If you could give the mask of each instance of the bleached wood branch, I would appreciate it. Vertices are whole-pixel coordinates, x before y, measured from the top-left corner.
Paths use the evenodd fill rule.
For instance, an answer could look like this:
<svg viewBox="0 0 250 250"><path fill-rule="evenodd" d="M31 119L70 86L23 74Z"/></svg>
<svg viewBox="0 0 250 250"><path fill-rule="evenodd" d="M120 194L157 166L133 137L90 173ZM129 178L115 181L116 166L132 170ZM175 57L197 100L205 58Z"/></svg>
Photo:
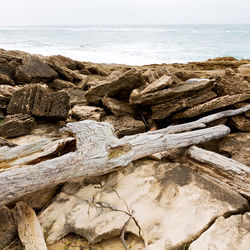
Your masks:
<svg viewBox="0 0 250 250"><path fill-rule="evenodd" d="M230 188L239 193L244 195L250 199L250 167L249 167L234 160L213 152L199 148L195 146L193 146L188 149L188 155L196 161L190 165L192 169L196 171L200 174L220 184L225 185Z"/></svg>
<svg viewBox="0 0 250 250"><path fill-rule="evenodd" d="M22 243L25 247L25 250L46 250L47 248L45 240L43 234L41 226L36 215L36 214L33 209L24 202L19 201L21 202L17 202L14 213L14 216L17 226L19 237Z"/></svg>
<svg viewBox="0 0 250 250"><path fill-rule="evenodd" d="M33 165L27 166L17 166L9 168L8 171L0 172L0 185L1 189L0 196L0 205L13 201L26 194L42 189L51 185L55 185L82 176L95 176L102 175L115 170L118 167L127 166L130 162L148 155L166 150L180 147L184 147L220 138L230 133L230 129L223 125L213 127L194 131L176 134L167 134L164 129L146 133L141 134L137 136L133 136L119 139L114 135L113 127L109 124L104 122L86 121L79 121L81 122L69 123L62 131L71 133L75 135L77 148L75 152L71 152L62 156Z"/></svg>

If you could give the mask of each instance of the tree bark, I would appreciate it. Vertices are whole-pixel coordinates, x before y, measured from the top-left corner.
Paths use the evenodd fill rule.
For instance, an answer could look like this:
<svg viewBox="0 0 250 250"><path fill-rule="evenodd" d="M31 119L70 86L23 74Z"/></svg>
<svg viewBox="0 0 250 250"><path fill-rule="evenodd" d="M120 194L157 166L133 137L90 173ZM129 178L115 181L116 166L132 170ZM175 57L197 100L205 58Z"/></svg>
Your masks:
<svg viewBox="0 0 250 250"><path fill-rule="evenodd" d="M24 202L17 202L14 213L14 216L17 226L19 237L26 250L46 250L47 248L45 240L43 234L41 226L36 215L36 214L33 209Z"/></svg>
<svg viewBox="0 0 250 250"><path fill-rule="evenodd" d="M199 148L195 146L193 146L188 149L188 155L196 161L191 161L190 168L194 170L203 176L211 180L228 187L250 199L250 167L249 167L234 160L223 156L219 154Z"/></svg>

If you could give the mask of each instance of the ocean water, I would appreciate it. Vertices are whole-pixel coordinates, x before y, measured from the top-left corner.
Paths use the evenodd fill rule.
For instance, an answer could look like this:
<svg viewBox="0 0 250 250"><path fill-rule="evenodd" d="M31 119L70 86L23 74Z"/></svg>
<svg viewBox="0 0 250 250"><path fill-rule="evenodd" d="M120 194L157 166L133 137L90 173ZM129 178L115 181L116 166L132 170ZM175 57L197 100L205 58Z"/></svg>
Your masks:
<svg viewBox="0 0 250 250"><path fill-rule="evenodd" d="M250 59L250 24L240 25L169 25L147 26L14 26L0 26L0 48L11 50L21 50L33 53L48 55L62 54L77 60L105 63L117 63L135 65L139 65L157 63L166 63L196 61L200 61L215 57L232 56L241 59Z"/></svg>

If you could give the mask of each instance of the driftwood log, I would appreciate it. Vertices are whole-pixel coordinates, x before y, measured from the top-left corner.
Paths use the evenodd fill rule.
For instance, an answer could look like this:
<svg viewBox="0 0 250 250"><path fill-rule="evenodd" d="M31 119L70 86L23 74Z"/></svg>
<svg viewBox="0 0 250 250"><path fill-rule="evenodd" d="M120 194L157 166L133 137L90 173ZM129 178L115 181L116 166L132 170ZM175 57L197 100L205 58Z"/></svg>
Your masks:
<svg viewBox="0 0 250 250"><path fill-rule="evenodd" d="M196 121L180 125L170 126L167 128L131 136L126 136L119 140L115 135L113 128L110 124L91 121L84 121L72 123L68 123L66 127L60 131L67 132L74 135L76 139L76 150L59 157L32 165L19 165L11 167L6 170L0 170L0 185L1 189L0 198L0 206L16 200L22 196L42 189L49 186L55 185L76 178L83 176L95 176L102 175L115 170L118 167L126 166L133 161L149 155L171 149L193 145L220 138L230 133L230 129L224 125L219 125L214 127L191 131L189 130L206 127L206 124L220 118L239 114L250 110L250 104L244 107L236 110L231 110L225 111L202 118Z"/></svg>
<svg viewBox="0 0 250 250"><path fill-rule="evenodd" d="M234 160L213 152L199 148L195 146L191 146L187 151L189 156L194 160L190 166L190 167L201 175L211 180L228 187L250 199L250 167L249 167Z"/></svg>
<svg viewBox="0 0 250 250"><path fill-rule="evenodd" d="M33 209L24 202L20 201L21 202L17 202L14 212L14 216L16 223L19 236L20 239L26 250L46 250L47 248L42 229L35 212Z"/></svg>

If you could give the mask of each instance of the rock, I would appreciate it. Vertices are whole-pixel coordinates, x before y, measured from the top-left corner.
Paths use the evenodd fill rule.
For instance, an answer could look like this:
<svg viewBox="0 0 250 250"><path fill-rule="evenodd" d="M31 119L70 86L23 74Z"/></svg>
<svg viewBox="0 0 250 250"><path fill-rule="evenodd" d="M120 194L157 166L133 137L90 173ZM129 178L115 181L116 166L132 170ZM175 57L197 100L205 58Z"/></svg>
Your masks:
<svg viewBox="0 0 250 250"><path fill-rule="evenodd" d="M87 120L87 119L91 120L100 121L102 117L106 116L105 115L105 111L102 108L90 106L80 105L75 105L72 110L71 112L73 117L79 120Z"/></svg>
<svg viewBox="0 0 250 250"><path fill-rule="evenodd" d="M91 74L94 74L103 76L107 76L111 73L109 71L100 65L91 65L86 68Z"/></svg>
<svg viewBox="0 0 250 250"><path fill-rule="evenodd" d="M42 82L47 82L52 80L58 77L57 73L50 67L36 56L30 55L26 56L23 60L23 65L19 66L16 71L14 78L15 82L23 84L33 82L31 83Z"/></svg>
<svg viewBox="0 0 250 250"><path fill-rule="evenodd" d="M13 80L10 79L8 75L3 75L5 74L0 73L0 84L14 85L14 84Z"/></svg>
<svg viewBox="0 0 250 250"><path fill-rule="evenodd" d="M205 81L209 82L210 80L211 79L206 79L202 78L204 79L198 78L193 78L186 80L185 83L201 82Z"/></svg>
<svg viewBox="0 0 250 250"><path fill-rule="evenodd" d="M242 215L234 215L226 219L222 216L219 217L211 227L207 230L196 240L190 245L189 249L192 250L208 249L219 250L232 250L236 249L247 250L249 249L250 235L250 214L249 212Z"/></svg>
<svg viewBox="0 0 250 250"><path fill-rule="evenodd" d="M219 97L207 102L195 106L175 115L174 115L173 119L177 119L193 117L221 108L232 105L236 103L244 101L249 99L250 98L250 94L238 94L236 95L228 95Z"/></svg>
<svg viewBox="0 0 250 250"><path fill-rule="evenodd" d="M185 108L189 108L204 102L209 101L217 96L213 91L205 90L200 90L202 91L198 91L190 96L185 97L181 97L177 99L174 99L170 101L156 105L151 107L152 111L152 119L158 120L160 119L164 119L175 113L184 109Z"/></svg>
<svg viewBox="0 0 250 250"><path fill-rule="evenodd" d="M143 122L139 120L135 120L135 119L129 116L123 116L119 117L113 116L107 116L103 118L102 121L107 122L113 125L115 130L115 134L119 137L122 137L127 135L131 135L144 132L146 131L146 127L144 123Z"/></svg>
<svg viewBox="0 0 250 250"><path fill-rule="evenodd" d="M245 117L242 115L236 115L238 116L234 116L230 118L230 123L239 130L245 132L250 132L250 118Z"/></svg>
<svg viewBox="0 0 250 250"><path fill-rule="evenodd" d="M75 106L76 105L85 105L85 107L88 103L85 97L85 94L86 92L82 90L78 89L67 88L60 91L63 92L67 93L67 94L70 98L70 106L71 108Z"/></svg>
<svg viewBox="0 0 250 250"><path fill-rule="evenodd" d="M175 163L166 163L143 159L135 162L124 169L105 176L99 184L90 183L82 186L75 192L67 192L67 188L63 188L61 193L57 196L54 202L41 212L39 219L45 234L48 245L53 243L70 233L74 233L87 239L91 244L120 235L123 228L133 210L133 216L135 220L131 219L128 224L126 231L142 238L148 250L163 249L176 249L201 234L217 217L226 214L238 212L248 208L248 201L236 193L202 178L197 174Z"/></svg>
<svg viewBox="0 0 250 250"><path fill-rule="evenodd" d="M4 138L0 137L0 147L6 146L10 147L14 147L17 145L9 141ZM1 122L0 124L1 126Z"/></svg>
<svg viewBox="0 0 250 250"><path fill-rule="evenodd" d="M250 64L243 64L245 65L241 65L238 69L240 76L247 80L248 81L250 81Z"/></svg>
<svg viewBox="0 0 250 250"><path fill-rule="evenodd" d="M144 84L144 82L139 71L135 69L131 69L123 74L119 77L115 79L109 81L105 81L100 84L97 85L90 88L86 93L86 97L89 103L91 103L95 104L99 103L104 96L114 97L115 96L119 96L120 99L127 98L133 89L138 87Z"/></svg>
<svg viewBox="0 0 250 250"><path fill-rule="evenodd" d="M32 115L37 117L53 119L54 120L64 120L67 118L69 107L69 96L64 92L55 92L49 89L48 86L39 84L31 84L33 85L28 85L20 89L14 93L12 97L8 106L8 114L14 114L23 113Z"/></svg>
<svg viewBox="0 0 250 250"><path fill-rule="evenodd" d="M8 246L15 238L17 234L16 229L15 223L11 211L8 207L4 206L2 207L0 207L0 244L1 248L5 248L4 247L8 248Z"/></svg>
<svg viewBox="0 0 250 250"><path fill-rule="evenodd" d="M89 82L89 77L84 75L81 75L82 79L82 80L79 81L74 83L77 87L79 89L84 90L87 86L88 80Z"/></svg>
<svg viewBox="0 0 250 250"><path fill-rule="evenodd" d="M34 118L27 114L16 114L18 115L14 115L6 116L4 121L0 123L0 136L8 138L11 138L20 136L25 135L30 133L32 129L36 126L36 123Z"/></svg>
<svg viewBox="0 0 250 250"><path fill-rule="evenodd" d="M15 67L5 59L3 57L2 59L0 54L0 75L1 74L8 76L10 78L12 78L15 73Z"/></svg>
<svg viewBox="0 0 250 250"><path fill-rule="evenodd" d="M115 116L123 116L128 115L135 116L136 114L136 109L132 106L130 105L126 102L117 100L113 98L108 97L104 97L102 100L103 105L109 109Z"/></svg>
<svg viewBox="0 0 250 250"><path fill-rule="evenodd" d="M71 70L77 70L82 68L83 66L83 65L71 59L71 58L60 55L56 55L54 56L50 56L46 58L45 59L46 62L51 63L58 66L59 67L65 67Z"/></svg>
<svg viewBox="0 0 250 250"><path fill-rule="evenodd" d="M245 80L240 76L236 74L231 68L225 70L225 74L222 78L218 83L217 88L217 92L221 95L227 95L242 94L242 93L246 94L250 94L250 83Z"/></svg>
<svg viewBox="0 0 250 250"><path fill-rule="evenodd" d="M76 86L72 83L71 82L59 79L56 79L51 83L46 84L52 89L55 90L61 90L65 88L76 88Z"/></svg>
<svg viewBox="0 0 250 250"><path fill-rule="evenodd" d="M155 105L161 103L178 98L178 97L183 96L194 93L203 89L209 89L213 86L213 82L211 81L209 82L205 81L203 82L195 82L188 84L178 85L174 87L170 88L163 89L158 91L146 93L140 92L144 90L136 89L134 89L131 94L129 100L131 104L151 105Z"/></svg>
<svg viewBox="0 0 250 250"><path fill-rule="evenodd" d="M0 109L6 109L13 94L15 92L20 88L16 86L14 87L15 86L4 85L0 85Z"/></svg>
<svg viewBox="0 0 250 250"><path fill-rule="evenodd" d="M167 68L165 67L167 66L161 66L154 68L150 68L145 71L142 75L143 78L146 82L151 83L155 82L157 80L164 75L168 75L170 74Z"/></svg>

